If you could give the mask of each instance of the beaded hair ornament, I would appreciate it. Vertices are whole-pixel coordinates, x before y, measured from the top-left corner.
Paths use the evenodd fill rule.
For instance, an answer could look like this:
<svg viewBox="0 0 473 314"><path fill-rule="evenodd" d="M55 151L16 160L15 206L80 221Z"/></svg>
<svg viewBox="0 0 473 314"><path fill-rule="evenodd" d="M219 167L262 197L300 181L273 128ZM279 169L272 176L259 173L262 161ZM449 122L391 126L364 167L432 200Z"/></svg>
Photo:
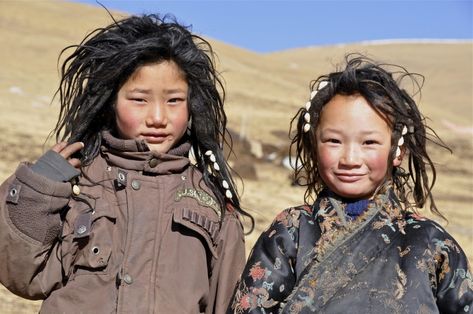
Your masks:
<svg viewBox="0 0 473 314"><path fill-rule="evenodd" d="M209 159L212 164L213 165L209 166L211 168L211 172L215 175L215 173L220 171L220 167L218 163L215 154L211 151L213 150L207 150L204 155ZM233 197L233 195L230 189L230 187L228 183L224 178L221 182L221 186L225 189L225 195L230 201ZM189 153L189 158L191 162L191 164L196 164L195 152L194 151L192 147Z"/></svg>
<svg viewBox="0 0 473 314"><path fill-rule="evenodd" d="M306 103L305 108L305 113L303 110L303 115L305 123L303 126L303 130L305 134L306 133L310 130L311 126L310 121L311 121L311 117L309 111L309 110L311 106L311 102L318 92L319 91L323 88L328 85L328 81L321 81L318 86L317 89L312 91L310 96L310 100Z"/></svg>
<svg viewBox="0 0 473 314"><path fill-rule="evenodd" d="M220 168L217 162L216 163L216 158L214 154L211 150L207 150L205 153L205 156L207 156L213 164L213 169L218 172L219 170L220 172ZM223 179L221 183L223 188L226 190L225 195L228 199L232 199L233 196L231 191L230 191L228 182L224 179Z"/></svg>

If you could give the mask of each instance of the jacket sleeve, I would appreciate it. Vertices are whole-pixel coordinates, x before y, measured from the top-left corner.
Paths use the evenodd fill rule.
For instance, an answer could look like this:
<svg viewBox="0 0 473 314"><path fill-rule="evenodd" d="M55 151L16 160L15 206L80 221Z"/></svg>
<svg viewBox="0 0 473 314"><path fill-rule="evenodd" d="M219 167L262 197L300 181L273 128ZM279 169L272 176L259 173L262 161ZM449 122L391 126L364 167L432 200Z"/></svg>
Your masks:
<svg viewBox="0 0 473 314"><path fill-rule="evenodd" d="M298 236L298 229L291 223L291 210L286 210L277 216L275 220L269 228L258 239L247 262L227 313L269 313L276 312L280 305L285 300L292 290L296 280L296 276L294 268L297 251L296 245Z"/></svg>
<svg viewBox="0 0 473 314"><path fill-rule="evenodd" d="M235 213L227 213L224 219L218 239L219 243L218 248L218 257L215 261L212 271L210 294L210 302L211 306L208 307L207 313L224 313L230 301L237 282L245 264L245 247L243 229L241 222Z"/></svg>
<svg viewBox="0 0 473 314"><path fill-rule="evenodd" d="M473 313L473 280L468 261L462 249L450 235L444 231L444 233L440 234L433 240L435 251L434 259L436 263L437 287L436 292L437 304L441 313Z"/></svg>
<svg viewBox="0 0 473 314"><path fill-rule="evenodd" d="M59 246L57 241L61 228L61 211L68 203L71 193L71 184L67 182L57 182L35 172L31 168L31 164L21 163L15 173L0 186L0 252L0 282L12 292L22 297L32 299L43 299L62 282L62 269L58 254Z"/></svg>

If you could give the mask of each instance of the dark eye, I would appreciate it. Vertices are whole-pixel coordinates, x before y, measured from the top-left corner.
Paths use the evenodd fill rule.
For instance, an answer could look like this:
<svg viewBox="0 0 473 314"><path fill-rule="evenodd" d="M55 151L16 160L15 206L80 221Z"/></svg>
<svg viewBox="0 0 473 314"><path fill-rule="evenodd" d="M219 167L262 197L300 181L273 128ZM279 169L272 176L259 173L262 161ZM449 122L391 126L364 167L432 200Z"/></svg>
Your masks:
<svg viewBox="0 0 473 314"><path fill-rule="evenodd" d="M377 144L379 143L375 140L367 140L362 144L367 145L372 145Z"/></svg>
<svg viewBox="0 0 473 314"><path fill-rule="evenodd" d="M137 102L143 102L146 101L142 98L131 98L132 101Z"/></svg>
<svg viewBox="0 0 473 314"><path fill-rule="evenodd" d="M332 139L328 139L327 142L337 144L341 143L340 140L333 138Z"/></svg>
<svg viewBox="0 0 473 314"><path fill-rule="evenodd" d="M177 98L172 98L168 100L168 103L173 104L179 103L185 101L185 99L183 98L175 97Z"/></svg>

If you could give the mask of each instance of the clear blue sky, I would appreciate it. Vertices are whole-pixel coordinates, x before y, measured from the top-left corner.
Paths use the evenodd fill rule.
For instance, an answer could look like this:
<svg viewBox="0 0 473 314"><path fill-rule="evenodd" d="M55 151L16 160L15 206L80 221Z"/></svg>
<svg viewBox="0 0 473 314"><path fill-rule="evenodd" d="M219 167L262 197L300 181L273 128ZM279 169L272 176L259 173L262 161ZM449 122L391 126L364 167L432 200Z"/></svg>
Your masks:
<svg viewBox="0 0 473 314"><path fill-rule="evenodd" d="M299 47L355 42L367 40L394 39L473 39L473 1L442 0L328 0L284 1L280 0L238 1L219 0L207 1L169 1L150 0L146 1L118 0L99 0L105 7L133 14L150 13L173 13L179 22L190 25L195 33L217 39L233 45L259 52L270 52ZM94 0L75 0L81 2L99 6Z"/></svg>

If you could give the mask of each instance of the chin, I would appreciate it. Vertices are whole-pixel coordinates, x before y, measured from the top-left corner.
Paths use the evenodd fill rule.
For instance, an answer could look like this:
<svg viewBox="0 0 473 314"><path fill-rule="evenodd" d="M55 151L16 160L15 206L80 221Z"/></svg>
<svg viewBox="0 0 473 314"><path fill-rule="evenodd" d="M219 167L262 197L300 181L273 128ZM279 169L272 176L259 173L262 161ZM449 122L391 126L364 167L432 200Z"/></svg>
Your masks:
<svg viewBox="0 0 473 314"><path fill-rule="evenodd" d="M170 149L170 148L160 145L158 145L148 144L150 150L153 151L160 153L167 153Z"/></svg>
<svg viewBox="0 0 473 314"><path fill-rule="evenodd" d="M358 190L338 189L334 189L336 190L331 190L333 191L338 195L344 198L353 199L358 199L369 198L372 196L373 192L367 192Z"/></svg>

